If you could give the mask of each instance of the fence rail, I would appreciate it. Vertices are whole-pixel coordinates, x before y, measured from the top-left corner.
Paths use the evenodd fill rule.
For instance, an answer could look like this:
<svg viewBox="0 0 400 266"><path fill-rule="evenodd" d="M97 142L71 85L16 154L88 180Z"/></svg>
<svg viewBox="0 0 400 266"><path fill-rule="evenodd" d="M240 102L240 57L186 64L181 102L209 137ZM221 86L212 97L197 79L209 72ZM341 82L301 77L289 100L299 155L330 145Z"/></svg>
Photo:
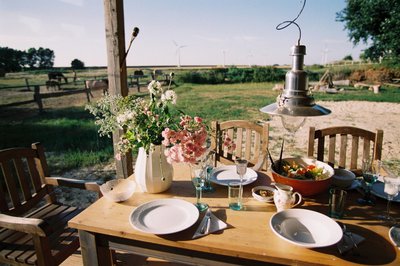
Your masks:
<svg viewBox="0 0 400 266"><path fill-rule="evenodd" d="M0 108L11 107L16 106L33 103L37 103L37 104L39 108L39 112L43 112L43 104L42 99L59 97L81 93L85 93L87 98L87 101L90 102L90 97L93 97L92 93L90 88L79 89L68 91L61 91L49 93L40 93L40 86L38 85L34 85L34 89L33 98L32 100L28 100L0 105Z"/></svg>

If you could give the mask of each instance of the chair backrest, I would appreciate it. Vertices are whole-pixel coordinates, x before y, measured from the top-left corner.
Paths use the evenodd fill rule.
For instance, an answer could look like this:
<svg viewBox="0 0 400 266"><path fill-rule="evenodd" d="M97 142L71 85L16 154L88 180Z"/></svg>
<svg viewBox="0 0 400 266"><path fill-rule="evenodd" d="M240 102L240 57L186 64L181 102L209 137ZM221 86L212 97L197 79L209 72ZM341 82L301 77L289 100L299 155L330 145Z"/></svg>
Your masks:
<svg viewBox="0 0 400 266"><path fill-rule="evenodd" d="M253 122L242 120L232 120L223 122L213 121L212 124L213 136L212 143L212 147L216 153L215 158L216 162L220 162L224 164L230 164L234 163L235 159L239 158L248 160L249 166L253 166L266 158L268 145L269 129L269 123L264 123L261 125ZM233 152L228 150L223 144L225 135L226 135L237 145ZM267 159L265 161L260 169L267 170Z"/></svg>
<svg viewBox="0 0 400 266"><path fill-rule="evenodd" d="M383 130L376 130L376 133L359 128L346 126L342 126L340 127L331 127L317 130L313 127L310 127L309 133L308 154L309 157L316 157L318 160L326 162L333 167L344 168L354 171L360 171L362 159L367 158L380 161L382 153L383 135ZM327 155L327 160L323 157Z"/></svg>
<svg viewBox="0 0 400 266"><path fill-rule="evenodd" d="M21 215L39 203L45 197L50 203L55 199L49 196L52 188L44 184L44 177L48 175L48 170L43 148L39 143L34 143L31 148L15 148L5 149L0 151L0 164L1 168L0 177L0 185L1 189L0 198L0 212L3 213L13 215Z"/></svg>

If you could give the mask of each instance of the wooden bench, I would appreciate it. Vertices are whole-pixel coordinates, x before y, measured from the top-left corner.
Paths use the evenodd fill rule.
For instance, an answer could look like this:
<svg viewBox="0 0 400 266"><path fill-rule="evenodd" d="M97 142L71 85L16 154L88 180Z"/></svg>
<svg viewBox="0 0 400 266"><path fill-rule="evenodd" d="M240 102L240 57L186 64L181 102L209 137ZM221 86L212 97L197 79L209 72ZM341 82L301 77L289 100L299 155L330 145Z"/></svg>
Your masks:
<svg viewBox="0 0 400 266"><path fill-rule="evenodd" d="M49 177L44 151L42 146L38 143L34 143L31 148L13 148L0 151L0 164L2 172L0 174L0 263L5 263L13 265L58 265L77 250L80 245L77 231L67 226L68 221L81 212L81 208L67 206L57 203L53 189L54 185L60 185L96 191L100 195L99 186L95 183L57 177Z"/></svg>

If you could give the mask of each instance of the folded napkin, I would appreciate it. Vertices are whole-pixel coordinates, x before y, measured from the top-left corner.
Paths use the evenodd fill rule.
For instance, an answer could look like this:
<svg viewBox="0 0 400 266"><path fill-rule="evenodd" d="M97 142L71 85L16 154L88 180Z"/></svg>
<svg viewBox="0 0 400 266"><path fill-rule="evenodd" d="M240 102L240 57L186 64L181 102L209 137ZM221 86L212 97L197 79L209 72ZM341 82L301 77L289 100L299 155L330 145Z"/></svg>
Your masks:
<svg viewBox="0 0 400 266"><path fill-rule="evenodd" d="M201 237L227 228L227 224L221 220L212 213L210 209L208 209L206 214L203 218L199 226L193 236L193 239ZM209 226L207 226L207 221L209 218Z"/></svg>
<svg viewBox="0 0 400 266"><path fill-rule="evenodd" d="M343 233L343 235L342 239L338 242L337 247L340 253L340 254L344 254L354 248L358 248L358 246L361 242L365 240L365 238L359 235L347 231Z"/></svg>

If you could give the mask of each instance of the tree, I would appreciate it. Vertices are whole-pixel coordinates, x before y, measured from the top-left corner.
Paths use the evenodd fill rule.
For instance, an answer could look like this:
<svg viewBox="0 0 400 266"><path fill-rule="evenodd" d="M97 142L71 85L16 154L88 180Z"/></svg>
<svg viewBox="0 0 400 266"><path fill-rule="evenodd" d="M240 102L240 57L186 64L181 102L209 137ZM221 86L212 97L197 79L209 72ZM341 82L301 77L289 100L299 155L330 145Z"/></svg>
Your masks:
<svg viewBox="0 0 400 266"><path fill-rule="evenodd" d="M25 52L24 59L24 65L26 65L31 69L35 69L37 66L38 68L37 61L38 61L37 52L36 48L30 48Z"/></svg>
<svg viewBox="0 0 400 266"><path fill-rule="evenodd" d="M15 50L11 48L5 47L0 47L0 68L2 69L6 72L14 72L19 71L22 69L23 63L22 65L22 60L24 53L23 51Z"/></svg>
<svg viewBox="0 0 400 266"><path fill-rule="evenodd" d="M48 69L52 68L54 64L54 60L55 56L54 55L54 51L51 50L47 48L43 48L41 47L37 50L37 54L38 62L37 62L39 69Z"/></svg>
<svg viewBox="0 0 400 266"><path fill-rule="evenodd" d="M336 14L336 20L345 23L345 29L347 29L350 40L356 45L362 42L370 46L364 51L364 56L372 60L377 61L381 58L390 59L398 59L400 55L400 1L396 0L346 0L347 6L341 11Z"/></svg>
<svg viewBox="0 0 400 266"><path fill-rule="evenodd" d="M347 55L342 59L345 61L353 61L352 55Z"/></svg>
<svg viewBox="0 0 400 266"><path fill-rule="evenodd" d="M75 60L72 60L71 64L71 68L76 69L84 69L85 67L84 62L82 62L82 61L78 59L73 59Z"/></svg>

